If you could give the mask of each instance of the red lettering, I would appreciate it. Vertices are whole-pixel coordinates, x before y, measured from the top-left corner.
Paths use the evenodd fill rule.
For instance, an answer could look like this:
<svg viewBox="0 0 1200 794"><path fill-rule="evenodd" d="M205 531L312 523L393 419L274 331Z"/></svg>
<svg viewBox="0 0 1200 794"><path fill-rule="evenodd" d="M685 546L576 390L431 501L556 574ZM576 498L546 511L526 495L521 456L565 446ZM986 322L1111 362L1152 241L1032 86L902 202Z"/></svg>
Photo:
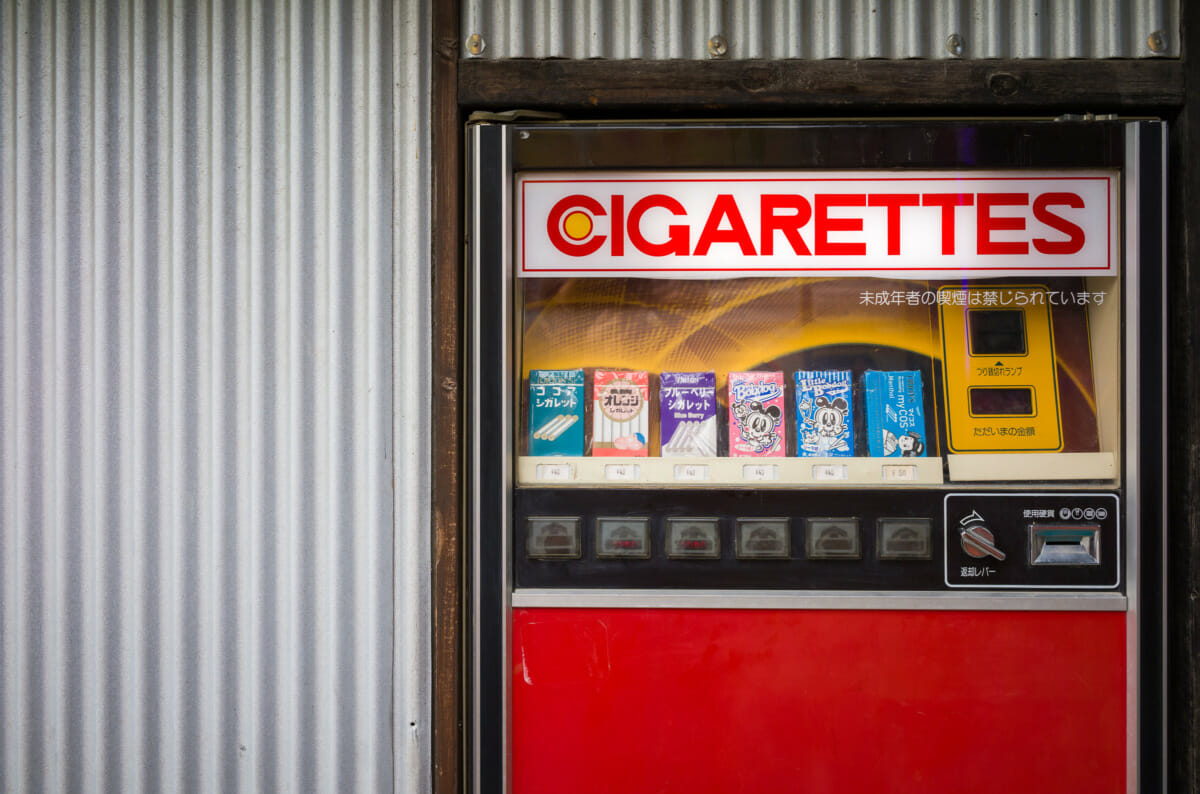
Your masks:
<svg viewBox="0 0 1200 794"><path fill-rule="evenodd" d="M1024 216L1008 216L994 217L991 213L992 207L1013 206L1028 206L1030 196L1026 193L981 193L979 196L977 214L977 253L981 255L1024 255L1028 253L1028 243L1023 241L992 241L991 234L996 231L1019 231L1025 229L1026 223Z"/></svg>
<svg viewBox="0 0 1200 794"><path fill-rule="evenodd" d="M919 198L916 194L872 194L869 199L868 205L872 207L886 207L888 236L887 255L900 255L900 208L906 206L918 206Z"/></svg>
<svg viewBox="0 0 1200 794"><path fill-rule="evenodd" d="M839 232L862 231L863 221L861 217L842 217L830 218L827 211L831 207L853 207L866 205L866 194L818 194L814 197L815 209L815 228L814 247L816 255L866 255L866 244L862 242L828 242L829 232Z"/></svg>
<svg viewBox="0 0 1200 794"><path fill-rule="evenodd" d="M761 243L761 253L766 256L774 254L773 244L775 231L781 231L793 250L798 255L810 256L811 252L799 233L800 229L809 222L812 216L811 204L802 196L787 194L765 194L760 197ZM777 215L776 210L793 210L790 214Z"/></svg>
<svg viewBox="0 0 1200 794"><path fill-rule="evenodd" d="M955 254L955 208L959 206L971 206L974 202L974 194L922 194L922 206L936 206L941 208L942 222L942 255L950 256Z"/></svg>
<svg viewBox="0 0 1200 794"><path fill-rule="evenodd" d="M603 235L594 235L584 242L573 242L562 234L562 218L569 210L580 209L587 210L594 217L607 215L601 203L591 197L577 194L565 197L554 205L547 218L547 233L552 244L561 252L570 256L579 257L590 255L599 249L607 238Z"/></svg>
<svg viewBox="0 0 1200 794"><path fill-rule="evenodd" d="M611 195L611 208L612 212L610 233L611 237L610 251L613 257L624 256L624 195Z"/></svg>
<svg viewBox="0 0 1200 794"><path fill-rule="evenodd" d="M1084 207L1084 201L1076 193L1044 193L1034 200L1033 213L1036 220L1068 236L1067 240L1050 240L1043 238L1034 238L1032 242L1036 250L1043 254L1066 255L1078 253L1082 248L1086 240L1084 231L1077 225L1050 211L1049 206L1066 206L1079 209Z"/></svg>
<svg viewBox="0 0 1200 794"><path fill-rule="evenodd" d="M699 238L694 252L696 256L706 256L712 243L737 243L743 256L755 256L756 252L742 216L732 195L728 194L719 194L714 202ZM728 218L731 228L722 230L720 226L724 218Z"/></svg>
<svg viewBox="0 0 1200 794"><path fill-rule="evenodd" d="M652 194L641 199L633 205L628 215L627 234L630 241L641 252L650 256L663 256L672 255L687 256L689 252L689 231L687 225L672 225L668 227L668 240L660 243L651 243L643 236L640 226L643 215L651 209L658 208L667 209L672 215L683 216L687 213L680 202L669 196L661 194Z"/></svg>

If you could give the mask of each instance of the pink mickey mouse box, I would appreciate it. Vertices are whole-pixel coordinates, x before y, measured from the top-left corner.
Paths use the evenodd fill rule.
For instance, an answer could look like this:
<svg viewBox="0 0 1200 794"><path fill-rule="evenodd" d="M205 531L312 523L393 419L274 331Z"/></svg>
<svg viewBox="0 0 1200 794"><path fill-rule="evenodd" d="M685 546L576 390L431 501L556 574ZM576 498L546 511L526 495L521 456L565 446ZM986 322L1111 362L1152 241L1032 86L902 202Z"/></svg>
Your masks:
<svg viewBox="0 0 1200 794"><path fill-rule="evenodd" d="M784 376L782 372L773 371L729 372L728 381L729 432L729 457L786 457L786 442Z"/></svg>

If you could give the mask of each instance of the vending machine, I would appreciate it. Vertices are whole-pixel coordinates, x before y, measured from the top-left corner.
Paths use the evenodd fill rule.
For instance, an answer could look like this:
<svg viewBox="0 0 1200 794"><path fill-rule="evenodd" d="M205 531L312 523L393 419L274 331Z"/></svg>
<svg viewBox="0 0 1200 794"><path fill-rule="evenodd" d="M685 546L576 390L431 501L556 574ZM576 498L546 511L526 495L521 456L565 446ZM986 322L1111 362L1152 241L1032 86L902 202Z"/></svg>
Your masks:
<svg viewBox="0 0 1200 794"><path fill-rule="evenodd" d="M468 539L468 777L474 792L791 792L1087 793L1164 790L1164 251L1166 131L1161 121L1062 120L473 123L468 129L466 505Z"/></svg>

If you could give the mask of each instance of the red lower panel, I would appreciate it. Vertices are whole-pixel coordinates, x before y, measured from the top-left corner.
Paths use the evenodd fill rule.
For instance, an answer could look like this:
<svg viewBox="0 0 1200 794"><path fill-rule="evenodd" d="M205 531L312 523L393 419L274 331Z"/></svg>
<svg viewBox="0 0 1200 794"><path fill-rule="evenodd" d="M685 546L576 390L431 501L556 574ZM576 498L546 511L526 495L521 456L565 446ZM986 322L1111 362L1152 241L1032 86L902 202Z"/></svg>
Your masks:
<svg viewBox="0 0 1200 794"><path fill-rule="evenodd" d="M1100 794L1125 790L1125 615L1118 613L517 609L513 629L513 777L515 793L752 793L955 792L1019 794Z"/></svg>

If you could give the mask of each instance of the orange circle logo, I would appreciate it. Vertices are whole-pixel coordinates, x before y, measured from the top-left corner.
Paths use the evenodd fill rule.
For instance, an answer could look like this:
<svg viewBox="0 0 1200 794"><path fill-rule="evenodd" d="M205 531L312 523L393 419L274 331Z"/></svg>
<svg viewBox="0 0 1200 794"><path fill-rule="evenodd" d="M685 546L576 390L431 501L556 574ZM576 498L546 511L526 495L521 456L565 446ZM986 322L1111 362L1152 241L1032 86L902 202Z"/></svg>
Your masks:
<svg viewBox="0 0 1200 794"><path fill-rule="evenodd" d="M565 217L563 224L563 230L566 236L573 240L579 241L588 237L591 233L593 229L593 220L588 214L580 210L574 210Z"/></svg>

